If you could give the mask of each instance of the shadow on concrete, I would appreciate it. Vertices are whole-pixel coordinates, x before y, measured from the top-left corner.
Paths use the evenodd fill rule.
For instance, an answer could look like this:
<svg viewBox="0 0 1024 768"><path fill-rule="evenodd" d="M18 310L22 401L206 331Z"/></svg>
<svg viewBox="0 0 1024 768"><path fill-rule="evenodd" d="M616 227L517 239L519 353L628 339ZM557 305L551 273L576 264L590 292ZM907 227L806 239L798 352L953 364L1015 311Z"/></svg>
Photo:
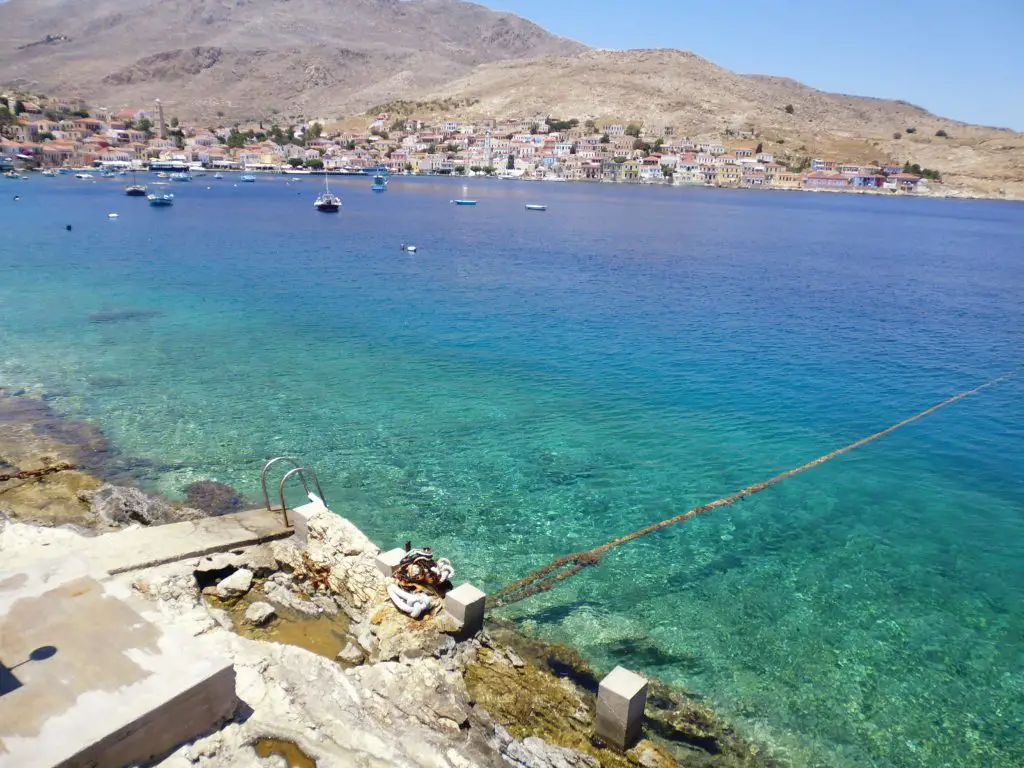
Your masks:
<svg viewBox="0 0 1024 768"><path fill-rule="evenodd" d="M22 683L14 674L13 670L27 663L44 661L54 656L57 652L57 648L53 646L42 646L35 649L29 654L29 658L10 667L6 666L3 662L0 662L0 696L10 693L22 687Z"/></svg>

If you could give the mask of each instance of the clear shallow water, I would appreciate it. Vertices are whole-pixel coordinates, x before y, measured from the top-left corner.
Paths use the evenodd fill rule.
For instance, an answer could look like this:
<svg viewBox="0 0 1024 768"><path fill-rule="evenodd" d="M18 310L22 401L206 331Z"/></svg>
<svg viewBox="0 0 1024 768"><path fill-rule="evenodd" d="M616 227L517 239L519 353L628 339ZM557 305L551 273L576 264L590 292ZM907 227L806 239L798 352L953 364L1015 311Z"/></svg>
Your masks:
<svg viewBox="0 0 1024 768"><path fill-rule="evenodd" d="M858 438L1020 364L1024 331L1024 209L1007 204L470 181L476 209L448 205L462 194L459 183L397 179L385 196L369 193L369 179L336 183L345 205L339 217L314 214L315 180L262 179L251 185L208 179L174 187L176 205L164 211L121 196L119 183L39 179L5 184L0 216L0 383L47 392L58 410L100 423L145 485L174 496L196 478L228 481L256 498L259 466L270 454L299 454L319 469L329 501L387 547L411 538L453 558L461 576L492 590L549 560L710 500ZM1019 557L1024 539L1024 382L1015 379L740 504L626 546L556 590L504 611L541 636L572 642L603 667L619 662L696 690L801 766L1018 766L1024 763L1024 568ZM548 213L526 213L526 202L548 203ZM398 252L402 240L418 244L415 256Z"/></svg>

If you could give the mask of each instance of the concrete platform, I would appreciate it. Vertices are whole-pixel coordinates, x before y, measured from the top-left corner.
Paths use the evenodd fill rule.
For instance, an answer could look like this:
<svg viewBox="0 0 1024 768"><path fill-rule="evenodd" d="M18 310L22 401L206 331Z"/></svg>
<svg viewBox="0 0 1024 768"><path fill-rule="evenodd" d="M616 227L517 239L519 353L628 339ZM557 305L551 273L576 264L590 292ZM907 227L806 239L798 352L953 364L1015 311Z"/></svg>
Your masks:
<svg viewBox="0 0 1024 768"><path fill-rule="evenodd" d="M11 570L29 567L40 560L67 555L84 556L95 570L115 574L248 546L292 535L293 530L283 525L280 513L259 509L244 512L152 527L136 527L82 540L64 548L53 547L4 552L0 562L0 568Z"/></svg>
<svg viewBox="0 0 1024 768"><path fill-rule="evenodd" d="M200 639L149 622L141 615L147 608L115 584L95 578L84 558L68 557L36 564L27 569L0 572L0 768L115 768L146 763L177 746L215 728L232 716L237 707L234 670L229 662L210 653Z"/></svg>

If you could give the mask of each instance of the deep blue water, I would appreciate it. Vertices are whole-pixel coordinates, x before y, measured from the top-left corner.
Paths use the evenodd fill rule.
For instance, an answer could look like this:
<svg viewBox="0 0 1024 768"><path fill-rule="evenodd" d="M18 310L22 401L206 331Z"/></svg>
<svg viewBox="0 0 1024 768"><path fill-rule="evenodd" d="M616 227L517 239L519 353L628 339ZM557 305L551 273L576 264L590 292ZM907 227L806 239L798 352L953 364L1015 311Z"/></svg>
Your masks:
<svg viewBox="0 0 1024 768"><path fill-rule="evenodd" d="M491 591L553 558L678 513L842 445L1020 365L1024 343L1024 207L995 203L776 193L469 181L476 208L449 205L464 193L459 182L397 179L385 195L372 195L368 178L335 183L345 205L337 217L313 212L316 179L261 178L255 185L207 179L174 186L176 205L160 210L120 195L120 182L36 178L4 182L0 204L0 384L47 393L59 411L98 423L130 462L140 483L173 496L196 478L226 481L257 497L259 466L270 455L297 454L319 469L328 501L389 548L410 538L454 559L459 575ZM502 611L538 635L575 644L603 670L618 662L695 690L798 766L1019 766L1024 764L1024 467L1024 382L1015 378L728 509L632 543L555 590ZM547 213L527 213L527 202L548 203ZM414 256L398 251L402 240L419 246Z"/></svg>

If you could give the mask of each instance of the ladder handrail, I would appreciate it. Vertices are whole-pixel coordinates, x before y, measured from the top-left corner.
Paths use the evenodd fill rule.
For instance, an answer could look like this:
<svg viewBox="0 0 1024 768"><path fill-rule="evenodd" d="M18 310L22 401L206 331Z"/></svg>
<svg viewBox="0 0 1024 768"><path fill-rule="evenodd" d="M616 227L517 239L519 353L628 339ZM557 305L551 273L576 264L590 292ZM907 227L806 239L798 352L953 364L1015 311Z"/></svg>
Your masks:
<svg viewBox="0 0 1024 768"><path fill-rule="evenodd" d="M301 466L296 458L288 456L279 456L266 462L261 473L261 484L266 510L271 511L271 505L267 485L267 475L270 468L275 464L282 461L287 461L297 468Z"/></svg>
<svg viewBox="0 0 1024 768"><path fill-rule="evenodd" d="M285 473L279 484L279 496L281 503L281 508L283 519L285 526L289 525L287 513L287 507L284 494L285 485L288 479L293 475L298 474L302 482L307 495L311 495L305 473L310 472L317 491L317 495L326 507L326 500L323 493L315 470L309 467L298 467L298 466Z"/></svg>

